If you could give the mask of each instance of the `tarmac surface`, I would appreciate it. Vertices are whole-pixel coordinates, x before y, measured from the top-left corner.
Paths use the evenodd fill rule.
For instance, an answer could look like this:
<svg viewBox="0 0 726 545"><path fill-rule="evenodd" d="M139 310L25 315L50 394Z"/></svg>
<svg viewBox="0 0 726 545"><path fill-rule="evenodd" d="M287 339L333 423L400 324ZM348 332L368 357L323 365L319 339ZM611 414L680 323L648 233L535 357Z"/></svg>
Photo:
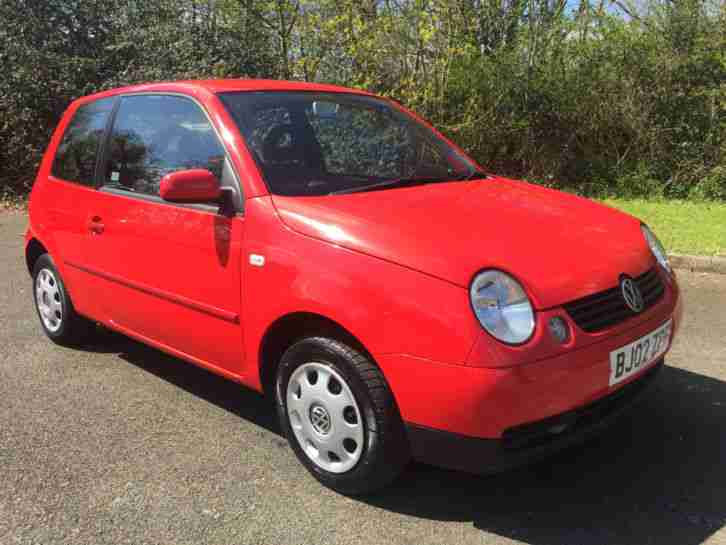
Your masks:
<svg viewBox="0 0 726 545"><path fill-rule="evenodd" d="M54 346L43 334L32 306L30 283L22 253L23 214L5 213L0 214L0 544L303 544L576 544L726 544L726 275L680 272L686 307L685 323L656 385L636 407L599 438L530 467L491 477L479 477L413 464L393 486L374 496L352 500L323 488L303 469L280 434L270 404L256 393L138 343L110 333L83 351Z"/></svg>

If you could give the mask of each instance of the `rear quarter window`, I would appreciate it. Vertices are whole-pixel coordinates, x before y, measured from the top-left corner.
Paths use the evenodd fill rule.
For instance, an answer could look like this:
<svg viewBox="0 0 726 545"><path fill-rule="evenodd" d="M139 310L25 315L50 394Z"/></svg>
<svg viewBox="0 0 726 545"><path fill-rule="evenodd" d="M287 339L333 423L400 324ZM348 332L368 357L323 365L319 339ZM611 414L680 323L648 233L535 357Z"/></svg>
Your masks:
<svg viewBox="0 0 726 545"><path fill-rule="evenodd" d="M79 107L65 131L55 156L52 168L52 175L63 180L75 182L87 186L94 186L96 161L100 143L102 139L115 102L115 98L107 98L88 103Z"/></svg>

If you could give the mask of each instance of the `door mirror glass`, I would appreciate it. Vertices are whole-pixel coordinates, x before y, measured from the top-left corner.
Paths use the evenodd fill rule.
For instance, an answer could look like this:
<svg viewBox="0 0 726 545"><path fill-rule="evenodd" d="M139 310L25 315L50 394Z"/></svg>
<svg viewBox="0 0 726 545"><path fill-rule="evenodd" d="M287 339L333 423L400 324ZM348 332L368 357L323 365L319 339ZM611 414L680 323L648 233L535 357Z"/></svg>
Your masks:
<svg viewBox="0 0 726 545"><path fill-rule="evenodd" d="M166 201L180 203L203 203L219 201L222 193L220 183L213 173L204 169L191 169L172 172L161 179L159 190L160 197Z"/></svg>

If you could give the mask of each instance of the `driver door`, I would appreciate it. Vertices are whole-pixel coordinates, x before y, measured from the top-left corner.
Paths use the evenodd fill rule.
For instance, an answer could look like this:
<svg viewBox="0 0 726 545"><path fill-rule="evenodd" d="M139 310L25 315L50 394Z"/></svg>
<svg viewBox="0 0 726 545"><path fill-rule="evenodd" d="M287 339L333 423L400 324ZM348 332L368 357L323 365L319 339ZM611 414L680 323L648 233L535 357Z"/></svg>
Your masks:
<svg viewBox="0 0 726 545"><path fill-rule="evenodd" d="M240 253L244 222L243 214L221 215L217 206L171 204L159 198L159 182L169 172L194 168L208 169L239 195L239 187L222 144L204 111L194 100L176 95L142 95L121 96L110 134L101 171L101 188L92 215L103 228L94 238L89 258L92 271L103 281L102 305L104 317L112 326L130 335L203 365L236 374L242 370L241 293Z"/></svg>

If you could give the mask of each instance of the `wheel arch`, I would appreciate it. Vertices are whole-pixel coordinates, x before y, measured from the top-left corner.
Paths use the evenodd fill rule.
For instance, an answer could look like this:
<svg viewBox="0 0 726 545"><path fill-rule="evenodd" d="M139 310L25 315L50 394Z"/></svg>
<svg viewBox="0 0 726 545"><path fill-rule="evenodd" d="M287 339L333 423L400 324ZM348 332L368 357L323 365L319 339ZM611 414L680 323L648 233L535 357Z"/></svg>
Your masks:
<svg viewBox="0 0 726 545"><path fill-rule="evenodd" d="M274 392L274 382L280 360L285 351L295 342L305 337L322 336L335 339L345 343L359 351L377 366L371 354L357 337L347 329L336 321L318 313L303 311L299 311L286 314L276 319L266 330L259 345L258 366L259 377L263 392L269 396Z"/></svg>
<svg viewBox="0 0 726 545"><path fill-rule="evenodd" d="M27 242L25 249L25 254L26 264L29 274L32 275L35 264L38 258L45 253L49 253L48 250L37 238L33 237Z"/></svg>

